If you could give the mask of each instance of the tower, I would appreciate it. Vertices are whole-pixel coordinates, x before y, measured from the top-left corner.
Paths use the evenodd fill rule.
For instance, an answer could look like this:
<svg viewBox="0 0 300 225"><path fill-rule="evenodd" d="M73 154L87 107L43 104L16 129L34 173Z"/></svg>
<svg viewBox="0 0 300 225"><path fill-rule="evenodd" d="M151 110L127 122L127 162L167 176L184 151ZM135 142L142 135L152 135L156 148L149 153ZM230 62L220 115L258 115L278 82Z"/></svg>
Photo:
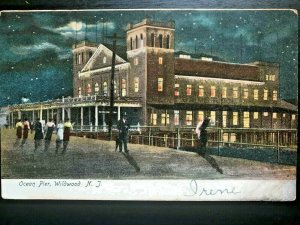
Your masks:
<svg viewBox="0 0 300 225"><path fill-rule="evenodd" d="M140 93L138 95L142 97L143 107L143 118L145 118L144 124L149 124L147 120L151 111L151 107L157 107L169 105L174 105L174 96L173 92L174 88L174 38L175 24L173 21L165 22L155 22L145 18L143 21L134 25L130 24L128 25L127 36L127 58L131 66L129 83L135 83L138 79Z"/></svg>
<svg viewBox="0 0 300 225"><path fill-rule="evenodd" d="M72 46L73 60L73 96L76 97L87 95L87 89L85 80L80 80L78 76L78 74L80 71L86 64L96 50L97 48L97 44L93 43L88 43L87 41L84 41L77 43Z"/></svg>

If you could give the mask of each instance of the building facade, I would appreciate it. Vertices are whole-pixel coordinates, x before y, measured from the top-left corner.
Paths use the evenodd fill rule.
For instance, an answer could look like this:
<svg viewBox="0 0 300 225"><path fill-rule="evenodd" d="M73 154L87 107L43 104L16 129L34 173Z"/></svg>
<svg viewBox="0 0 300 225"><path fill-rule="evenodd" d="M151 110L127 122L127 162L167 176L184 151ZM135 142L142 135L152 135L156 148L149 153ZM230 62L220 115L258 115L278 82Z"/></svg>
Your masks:
<svg viewBox="0 0 300 225"><path fill-rule="evenodd" d="M52 101L15 105L10 107L11 111L10 120L12 125L19 118L26 117L32 120L38 117L46 121L50 116L57 121L69 117L77 125L92 125L96 127L108 124L110 104L110 93L111 85L114 84L114 105L113 124L119 119L122 112L127 112L131 123L148 126L183 127L195 127L197 123L205 117L211 117L211 126L227 128L282 128L286 129L297 128L298 107L280 99L279 85L280 80L278 63L256 62L245 64L240 64L216 61L211 58L203 57L193 58L187 54L176 54L175 49L175 25L173 21L158 22L145 19L139 23L127 25L126 47L117 46L115 64L115 78L112 83L111 78L113 49L111 45L92 43L85 41L72 45L73 61L73 97Z"/></svg>

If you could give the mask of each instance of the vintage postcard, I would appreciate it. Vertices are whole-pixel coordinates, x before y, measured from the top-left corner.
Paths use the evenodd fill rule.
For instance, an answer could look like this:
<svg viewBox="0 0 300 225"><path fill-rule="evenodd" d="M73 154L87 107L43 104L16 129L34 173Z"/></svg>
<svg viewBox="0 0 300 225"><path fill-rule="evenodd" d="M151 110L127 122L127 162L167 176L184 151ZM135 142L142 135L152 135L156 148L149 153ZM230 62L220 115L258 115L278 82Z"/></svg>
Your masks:
<svg viewBox="0 0 300 225"><path fill-rule="evenodd" d="M294 10L202 10L198 9L166 10L114 10L2 11L0 15L0 41L1 55L0 61L1 153L1 194L3 199L45 199L203 201L294 201L296 196L298 102L298 12Z"/></svg>

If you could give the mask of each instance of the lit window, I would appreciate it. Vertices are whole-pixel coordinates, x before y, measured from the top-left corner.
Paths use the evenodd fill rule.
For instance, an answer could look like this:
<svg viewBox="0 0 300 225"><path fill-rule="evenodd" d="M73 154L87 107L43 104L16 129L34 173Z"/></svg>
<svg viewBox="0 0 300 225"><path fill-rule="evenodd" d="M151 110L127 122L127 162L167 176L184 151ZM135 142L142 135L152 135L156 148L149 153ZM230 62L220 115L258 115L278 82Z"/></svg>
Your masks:
<svg viewBox="0 0 300 225"><path fill-rule="evenodd" d="M138 65L138 58L134 58L134 65Z"/></svg>
<svg viewBox="0 0 300 225"><path fill-rule="evenodd" d="M264 111L263 116L267 117L268 116L268 112L265 112Z"/></svg>
<svg viewBox="0 0 300 225"><path fill-rule="evenodd" d="M187 85L187 87L186 92L188 96L190 96L192 92L192 85Z"/></svg>
<svg viewBox="0 0 300 225"><path fill-rule="evenodd" d="M103 64L105 64L106 63L106 59L108 58L104 57L103 58Z"/></svg>
<svg viewBox="0 0 300 225"><path fill-rule="evenodd" d="M216 87L215 86L211 86L211 91L210 96L212 97L216 97Z"/></svg>
<svg viewBox="0 0 300 225"><path fill-rule="evenodd" d="M175 84L175 90L174 94L175 96L179 96L179 84Z"/></svg>
<svg viewBox="0 0 300 225"><path fill-rule="evenodd" d="M155 113L151 113L151 124L153 125L157 125L157 114Z"/></svg>
<svg viewBox="0 0 300 225"><path fill-rule="evenodd" d="M275 81L275 75L269 75L269 80L274 81Z"/></svg>
<svg viewBox="0 0 300 225"><path fill-rule="evenodd" d="M78 89L78 96L81 97L82 95L82 91L80 86Z"/></svg>
<svg viewBox="0 0 300 225"><path fill-rule="evenodd" d="M179 112L180 111L176 110L174 112L174 125L179 125Z"/></svg>
<svg viewBox="0 0 300 225"><path fill-rule="evenodd" d="M94 86L95 93L96 95L99 91L99 84L97 83L95 83L95 88Z"/></svg>
<svg viewBox="0 0 300 225"><path fill-rule="evenodd" d="M159 57L159 63L160 65L163 64L163 58L161 57Z"/></svg>
<svg viewBox="0 0 300 225"><path fill-rule="evenodd" d="M285 118L286 116L285 112L284 114L283 112L282 117Z"/></svg>
<svg viewBox="0 0 300 225"><path fill-rule="evenodd" d="M103 95L106 96L107 96L108 92L108 89L107 82L104 82L103 85Z"/></svg>
<svg viewBox="0 0 300 225"><path fill-rule="evenodd" d="M243 93L243 97L244 99L248 99L249 94L248 89L244 89Z"/></svg>
<svg viewBox="0 0 300 225"><path fill-rule="evenodd" d="M198 116L197 121L199 122L204 120L204 112L202 111L198 111Z"/></svg>
<svg viewBox="0 0 300 225"><path fill-rule="evenodd" d="M265 81L266 79L268 82L269 78L269 75L266 75L265 77Z"/></svg>
<svg viewBox="0 0 300 225"><path fill-rule="evenodd" d="M222 125L223 127L227 127L227 111L223 111L222 114Z"/></svg>
<svg viewBox="0 0 300 225"><path fill-rule="evenodd" d="M276 119L277 117L277 113L273 113L272 116L273 119Z"/></svg>
<svg viewBox="0 0 300 225"><path fill-rule="evenodd" d="M243 124L244 128L249 128L250 126L250 119L249 112L244 112L243 115Z"/></svg>
<svg viewBox="0 0 300 225"><path fill-rule="evenodd" d="M126 88L126 79L122 79L121 82L121 96L126 96L127 93Z"/></svg>
<svg viewBox="0 0 300 225"><path fill-rule="evenodd" d="M296 115L294 114L292 114L292 120L295 120L296 119Z"/></svg>
<svg viewBox="0 0 300 225"><path fill-rule="evenodd" d="M162 114L161 119L161 125L168 125L169 123L169 114Z"/></svg>
<svg viewBox="0 0 300 225"><path fill-rule="evenodd" d="M114 81L114 92L116 95L117 91L117 84L115 80Z"/></svg>
<svg viewBox="0 0 300 225"><path fill-rule="evenodd" d="M273 101L277 101L278 97L277 91L273 91Z"/></svg>
<svg viewBox="0 0 300 225"><path fill-rule="evenodd" d="M227 98L227 87L222 87L222 98Z"/></svg>
<svg viewBox="0 0 300 225"><path fill-rule="evenodd" d="M134 92L138 92L139 90L139 79L140 78L136 77L134 79Z"/></svg>
<svg viewBox="0 0 300 225"><path fill-rule="evenodd" d="M186 111L186 125L192 125L192 111Z"/></svg>
<svg viewBox="0 0 300 225"><path fill-rule="evenodd" d="M211 111L210 114L210 123L213 127L215 125L216 119L216 111Z"/></svg>
<svg viewBox="0 0 300 225"><path fill-rule="evenodd" d="M233 112L233 125L238 125L238 112Z"/></svg>
<svg viewBox="0 0 300 225"><path fill-rule="evenodd" d="M163 90L163 78L158 78L158 92L162 92Z"/></svg>
<svg viewBox="0 0 300 225"><path fill-rule="evenodd" d="M268 100L268 90L264 89L263 101L264 100Z"/></svg>
<svg viewBox="0 0 300 225"><path fill-rule="evenodd" d="M238 89L239 88L235 87L233 89L233 98L238 98Z"/></svg>
<svg viewBox="0 0 300 225"><path fill-rule="evenodd" d="M90 95L91 93L91 86L88 82L86 89L87 94Z"/></svg>
<svg viewBox="0 0 300 225"><path fill-rule="evenodd" d="M258 112L254 112L253 117L253 119L257 120L259 116Z"/></svg>
<svg viewBox="0 0 300 225"><path fill-rule="evenodd" d="M253 91L254 96L254 100L258 100L258 89L254 89L254 93Z"/></svg>
<svg viewBox="0 0 300 225"><path fill-rule="evenodd" d="M199 97L203 97L204 95L204 89L203 85L199 85L198 94Z"/></svg>
<svg viewBox="0 0 300 225"><path fill-rule="evenodd" d="M79 53L78 56L78 64L82 64L82 53Z"/></svg>

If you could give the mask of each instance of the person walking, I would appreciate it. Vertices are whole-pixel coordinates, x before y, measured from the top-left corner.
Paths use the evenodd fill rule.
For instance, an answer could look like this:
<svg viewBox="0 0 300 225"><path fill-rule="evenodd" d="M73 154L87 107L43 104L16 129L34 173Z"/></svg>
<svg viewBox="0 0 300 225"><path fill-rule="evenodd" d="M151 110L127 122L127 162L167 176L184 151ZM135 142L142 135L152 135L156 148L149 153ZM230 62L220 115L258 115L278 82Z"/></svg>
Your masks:
<svg viewBox="0 0 300 225"><path fill-rule="evenodd" d="M70 137L70 133L73 128L71 123L70 120L71 119L66 119L66 122L64 123L63 138L63 149L62 154L65 154L67 147L69 143Z"/></svg>
<svg viewBox="0 0 300 225"><path fill-rule="evenodd" d="M58 125L57 123L57 130L56 145L56 149L55 153L58 154L58 151L61 146L63 141L64 131L64 123L63 125L62 121L59 121Z"/></svg>
<svg viewBox="0 0 300 225"><path fill-rule="evenodd" d="M36 120L34 128L35 132L34 138L35 142L35 147L34 151L36 151L41 144L41 140L43 139L43 134L42 123L41 123L39 118L36 119L38 120Z"/></svg>
<svg viewBox="0 0 300 225"><path fill-rule="evenodd" d="M22 137L22 133L23 125L20 118L19 120L18 118L18 122L16 124L16 138L17 136L15 143L14 142L14 147L18 146L20 142L20 140Z"/></svg>
<svg viewBox="0 0 300 225"><path fill-rule="evenodd" d="M30 129L30 124L27 118L25 118L23 124L23 138L21 146L23 149L23 147L25 144L27 140L29 131Z"/></svg>
<svg viewBox="0 0 300 225"><path fill-rule="evenodd" d="M127 153L129 152L127 146L128 138L128 134L130 126L128 122L126 113L125 112L122 116L122 117L118 122L118 127L117 125L119 132L119 152L122 152L122 144L124 147L124 152Z"/></svg>
<svg viewBox="0 0 300 225"><path fill-rule="evenodd" d="M46 152L48 149L50 145L51 140L54 128L55 128L55 125L52 119L48 119L50 120L46 123L45 128L45 147L44 151Z"/></svg>
<svg viewBox="0 0 300 225"><path fill-rule="evenodd" d="M208 117L206 117L201 125L198 129L200 130L199 139L199 152L203 154L207 153L206 152L206 147L208 139L207 129L206 131L206 129L209 124L210 120L210 118Z"/></svg>

